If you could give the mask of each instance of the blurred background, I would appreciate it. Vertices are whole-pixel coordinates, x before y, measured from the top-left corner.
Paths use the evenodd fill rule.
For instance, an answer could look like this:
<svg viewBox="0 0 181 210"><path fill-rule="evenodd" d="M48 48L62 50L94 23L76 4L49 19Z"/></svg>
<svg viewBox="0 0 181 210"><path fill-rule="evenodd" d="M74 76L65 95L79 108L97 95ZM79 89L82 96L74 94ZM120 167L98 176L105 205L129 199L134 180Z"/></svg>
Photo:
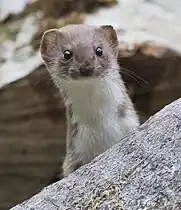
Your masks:
<svg viewBox="0 0 181 210"><path fill-rule="evenodd" d="M65 141L66 129L65 110L58 91L54 86L43 64L39 51L39 45L41 37L44 31L51 28L59 28L67 24L78 24L82 23L98 25L109 24L113 25L117 31L120 44L120 52L118 60L122 68L120 72L123 78L138 112L142 123L143 122L166 105L181 97L181 59L180 55L181 47L181 0L0 0L0 210L8 209L37 193L44 187L52 183L60 171L65 152Z"/></svg>

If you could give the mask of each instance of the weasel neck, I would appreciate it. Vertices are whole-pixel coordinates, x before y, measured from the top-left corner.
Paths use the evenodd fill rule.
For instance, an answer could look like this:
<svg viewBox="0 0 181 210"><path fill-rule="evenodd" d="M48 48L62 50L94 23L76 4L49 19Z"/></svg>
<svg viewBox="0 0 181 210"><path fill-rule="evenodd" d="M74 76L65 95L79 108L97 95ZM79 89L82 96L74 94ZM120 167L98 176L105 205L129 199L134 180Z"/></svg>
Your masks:
<svg viewBox="0 0 181 210"><path fill-rule="evenodd" d="M109 117L114 117L114 115L117 115L118 107L125 104L126 98L126 91L123 83L121 78L114 78L106 77L103 79L93 79L82 81L74 81L66 87L66 93L68 98L67 103L71 104L72 106L73 117L80 123L92 125L96 126L100 125L100 120L105 120L106 116Z"/></svg>

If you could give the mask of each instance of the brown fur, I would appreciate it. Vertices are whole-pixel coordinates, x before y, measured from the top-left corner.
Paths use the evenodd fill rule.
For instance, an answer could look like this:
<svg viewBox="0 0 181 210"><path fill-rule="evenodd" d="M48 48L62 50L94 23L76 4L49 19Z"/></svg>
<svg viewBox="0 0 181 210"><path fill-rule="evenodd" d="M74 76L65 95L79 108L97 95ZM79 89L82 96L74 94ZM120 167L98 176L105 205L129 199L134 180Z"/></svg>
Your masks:
<svg viewBox="0 0 181 210"><path fill-rule="evenodd" d="M66 106L67 114L67 143L66 156L63 165L63 173L65 177L100 153L115 143L123 136L134 129L139 125L138 119L131 101L128 96L123 82L119 74L119 67L117 62L118 48L118 41L116 32L112 26L106 25L98 27L85 25L69 25L59 29L54 29L46 31L42 37L40 50L42 57L55 83L60 90ZM116 127L120 127L120 131L115 129L109 123L103 126L104 122L100 120L105 116L106 118L110 111L111 115L107 117L112 118L112 113L116 118L112 120ZM106 111L102 116L102 108L99 106L104 106L100 100L104 100L101 95L104 94L106 98ZM72 105L77 109L80 116L87 109L86 116L75 118L77 117L73 111ZM73 55L68 61L64 57L65 50L69 50ZM96 55L96 50L97 46L101 48L104 54L100 57ZM70 88L73 93L72 98L68 96L65 90L66 88ZM76 96L75 101L81 104L72 104L71 100ZM75 81L79 82L72 88L71 86ZM109 80L105 81L106 75L109 75ZM95 123L99 126L101 130L97 130ZM95 82L96 91L93 91L94 87L93 82ZM87 80L84 87L80 85ZM92 100L91 102L86 104L86 100ZM83 91L84 97L82 97L80 91ZM88 132L87 136L82 132ZM81 151L79 151L79 146L80 145ZM95 101L94 97L98 97ZM122 127L119 126L122 122ZM115 114L119 117L117 118L114 114ZM113 90L110 89L114 86ZM101 132L103 136L100 136ZM86 78L91 78L90 80ZM104 86L99 86L101 84ZM85 86L85 91L83 90Z"/></svg>

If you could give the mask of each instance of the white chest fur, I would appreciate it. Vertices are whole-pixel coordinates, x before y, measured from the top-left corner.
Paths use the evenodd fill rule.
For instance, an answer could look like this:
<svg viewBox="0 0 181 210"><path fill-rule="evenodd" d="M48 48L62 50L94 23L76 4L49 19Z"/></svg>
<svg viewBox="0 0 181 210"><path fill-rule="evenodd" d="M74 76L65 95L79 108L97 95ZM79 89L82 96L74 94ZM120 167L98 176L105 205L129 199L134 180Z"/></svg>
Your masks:
<svg viewBox="0 0 181 210"><path fill-rule="evenodd" d="M126 102L125 91L124 86L121 80L117 81L114 79L107 78L100 80L96 79L94 80L76 81L69 85L66 89L69 99L72 104L73 114L73 120L78 121L78 134L74 140L74 144L76 152L81 156L84 163L88 162L94 157L100 154L120 140L124 136L133 128L129 125L128 116L121 117L118 112L118 108Z"/></svg>

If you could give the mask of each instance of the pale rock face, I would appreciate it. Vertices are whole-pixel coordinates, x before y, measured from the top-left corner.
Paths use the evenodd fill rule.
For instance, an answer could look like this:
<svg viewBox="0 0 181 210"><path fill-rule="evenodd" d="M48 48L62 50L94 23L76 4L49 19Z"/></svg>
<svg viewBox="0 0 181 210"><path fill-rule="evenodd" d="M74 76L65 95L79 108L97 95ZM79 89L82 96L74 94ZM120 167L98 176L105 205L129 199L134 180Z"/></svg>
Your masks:
<svg viewBox="0 0 181 210"><path fill-rule="evenodd" d="M0 21L4 20L9 14L18 14L25 8L26 4L30 2L30 0L18 0L14 1L8 0L1 0L0 3Z"/></svg>
<svg viewBox="0 0 181 210"><path fill-rule="evenodd" d="M181 26L181 2L178 0L174 1L174 5L171 0L156 0L152 1L142 0L118 0L118 5L112 8L106 9L102 9L97 12L86 17L85 23L90 24L98 25L107 24L111 24L117 30L118 36L120 43L120 47L132 49L134 42L141 42L150 41L156 44L161 44L165 46L173 48L181 52L181 46L180 42L181 30L179 26Z"/></svg>

